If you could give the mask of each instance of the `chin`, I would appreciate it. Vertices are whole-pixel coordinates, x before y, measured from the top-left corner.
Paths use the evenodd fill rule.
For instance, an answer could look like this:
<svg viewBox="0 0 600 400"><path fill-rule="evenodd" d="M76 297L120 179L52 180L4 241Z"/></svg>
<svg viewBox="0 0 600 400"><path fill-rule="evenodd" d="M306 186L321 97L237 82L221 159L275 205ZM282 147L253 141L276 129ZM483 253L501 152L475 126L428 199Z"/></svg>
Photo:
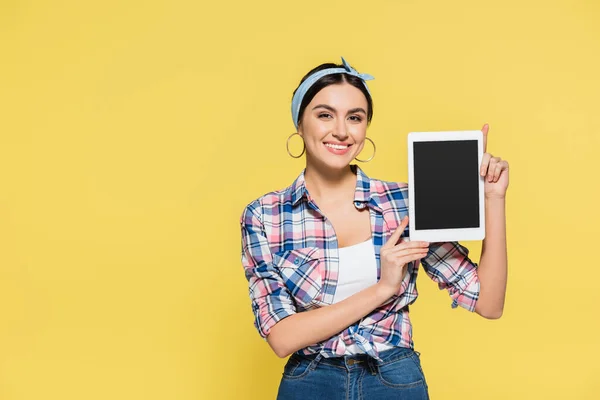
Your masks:
<svg viewBox="0 0 600 400"><path fill-rule="evenodd" d="M331 154L326 150L323 152L318 152L317 154L310 158L310 162L314 164L319 165L324 168L337 171L342 170L348 167L354 160L354 156L350 154L338 155Z"/></svg>
<svg viewBox="0 0 600 400"><path fill-rule="evenodd" d="M353 159L342 158L340 157L336 159L327 158L329 159L321 159L321 164L332 170L342 170L348 167L351 163Z"/></svg>

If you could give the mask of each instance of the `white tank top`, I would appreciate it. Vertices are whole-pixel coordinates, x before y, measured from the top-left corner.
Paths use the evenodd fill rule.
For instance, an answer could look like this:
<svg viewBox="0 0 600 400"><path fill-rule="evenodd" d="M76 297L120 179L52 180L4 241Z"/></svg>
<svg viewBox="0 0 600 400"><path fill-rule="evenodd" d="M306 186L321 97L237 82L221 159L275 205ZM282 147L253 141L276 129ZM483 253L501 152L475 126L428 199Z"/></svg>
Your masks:
<svg viewBox="0 0 600 400"><path fill-rule="evenodd" d="M374 246L370 237L367 241L350 246L338 248L339 264L338 281L334 297L333 304L341 301L364 289L377 283L377 266ZM350 355L362 353L361 349L354 344L347 347L345 355ZM375 345L379 352L392 348L393 346L376 342Z"/></svg>
<svg viewBox="0 0 600 400"><path fill-rule="evenodd" d="M377 267L374 247L370 237L367 241L350 246L338 248L339 264L338 281L334 298L333 303L339 302L364 289L376 283L377 283Z"/></svg>

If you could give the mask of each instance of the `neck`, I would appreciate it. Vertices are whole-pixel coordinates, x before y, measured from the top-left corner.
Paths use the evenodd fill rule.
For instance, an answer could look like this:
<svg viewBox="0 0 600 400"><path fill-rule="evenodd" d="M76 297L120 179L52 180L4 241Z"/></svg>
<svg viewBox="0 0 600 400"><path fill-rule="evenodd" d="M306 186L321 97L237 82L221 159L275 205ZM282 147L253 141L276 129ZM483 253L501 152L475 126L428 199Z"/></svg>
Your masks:
<svg viewBox="0 0 600 400"><path fill-rule="evenodd" d="M305 181L306 187L312 197L322 204L324 199L327 203L332 202L337 202L349 197L353 200L356 184L356 175L349 166L340 170L322 169L307 165L305 172Z"/></svg>

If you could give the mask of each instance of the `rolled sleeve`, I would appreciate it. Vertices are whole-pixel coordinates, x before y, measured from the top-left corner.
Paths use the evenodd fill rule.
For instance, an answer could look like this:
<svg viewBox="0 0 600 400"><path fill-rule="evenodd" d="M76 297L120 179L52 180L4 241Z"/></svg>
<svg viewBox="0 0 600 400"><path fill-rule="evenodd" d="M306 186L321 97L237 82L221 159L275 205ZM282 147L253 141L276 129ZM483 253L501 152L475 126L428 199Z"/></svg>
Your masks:
<svg viewBox="0 0 600 400"><path fill-rule="evenodd" d="M254 203L246 207L241 217L242 253L241 259L249 286L249 293L255 320L254 324L262 338L266 339L274 325L284 318L296 313L296 308L293 299L284 282L274 266L268 240L257 208L261 206Z"/></svg>
<svg viewBox="0 0 600 400"><path fill-rule="evenodd" d="M433 281L437 282L440 290L446 289L452 299L452 308L460 306L471 312L475 311L475 306L479 297L480 289L480 283L477 271L478 265L468 258L469 250L457 242L441 242L439 243L431 243L427 256L421 260L421 262L427 274Z"/></svg>

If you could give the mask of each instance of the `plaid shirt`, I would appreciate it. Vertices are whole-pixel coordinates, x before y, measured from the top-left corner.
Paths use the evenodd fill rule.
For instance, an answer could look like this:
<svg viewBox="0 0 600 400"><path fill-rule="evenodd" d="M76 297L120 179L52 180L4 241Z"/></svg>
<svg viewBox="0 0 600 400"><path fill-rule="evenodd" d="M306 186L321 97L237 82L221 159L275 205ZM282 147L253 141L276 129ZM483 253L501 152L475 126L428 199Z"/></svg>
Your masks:
<svg viewBox="0 0 600 400"><path fill-rule="evenodd" d="M266 194L248 205L241 216L242 250L242 262L249 285L249 292L257 330L265 340L275 323L292 314L332 304L336 288L339 266L337 239L333 227L324 217L306 189L303 171L290 187ZM325 357L343 356L348 345L355 344L364 352L378 359L378 352L373 343L377 342L390 344L394 346L414 348L411 335L412 329L409 317L409 305L415 302L418 295L416 285L419 263L411 262L397 294L356 323L348 327L333 337L298 351L305 354L321 353ZM408 212L408 184L369 179L359 167L354 166L357 177L354 204L358 209L369 207L373 241L377 263L377 280L380 276L380 249ZM468 249L456 242L431 243L427 256L421 262L427 275L438 284L440 289L446 289L453 300L452 307L461 306L470 311L474 311L480 285L477 273L477 265L468 258ZM407 227L402 237L409 237Z"/></svg>

